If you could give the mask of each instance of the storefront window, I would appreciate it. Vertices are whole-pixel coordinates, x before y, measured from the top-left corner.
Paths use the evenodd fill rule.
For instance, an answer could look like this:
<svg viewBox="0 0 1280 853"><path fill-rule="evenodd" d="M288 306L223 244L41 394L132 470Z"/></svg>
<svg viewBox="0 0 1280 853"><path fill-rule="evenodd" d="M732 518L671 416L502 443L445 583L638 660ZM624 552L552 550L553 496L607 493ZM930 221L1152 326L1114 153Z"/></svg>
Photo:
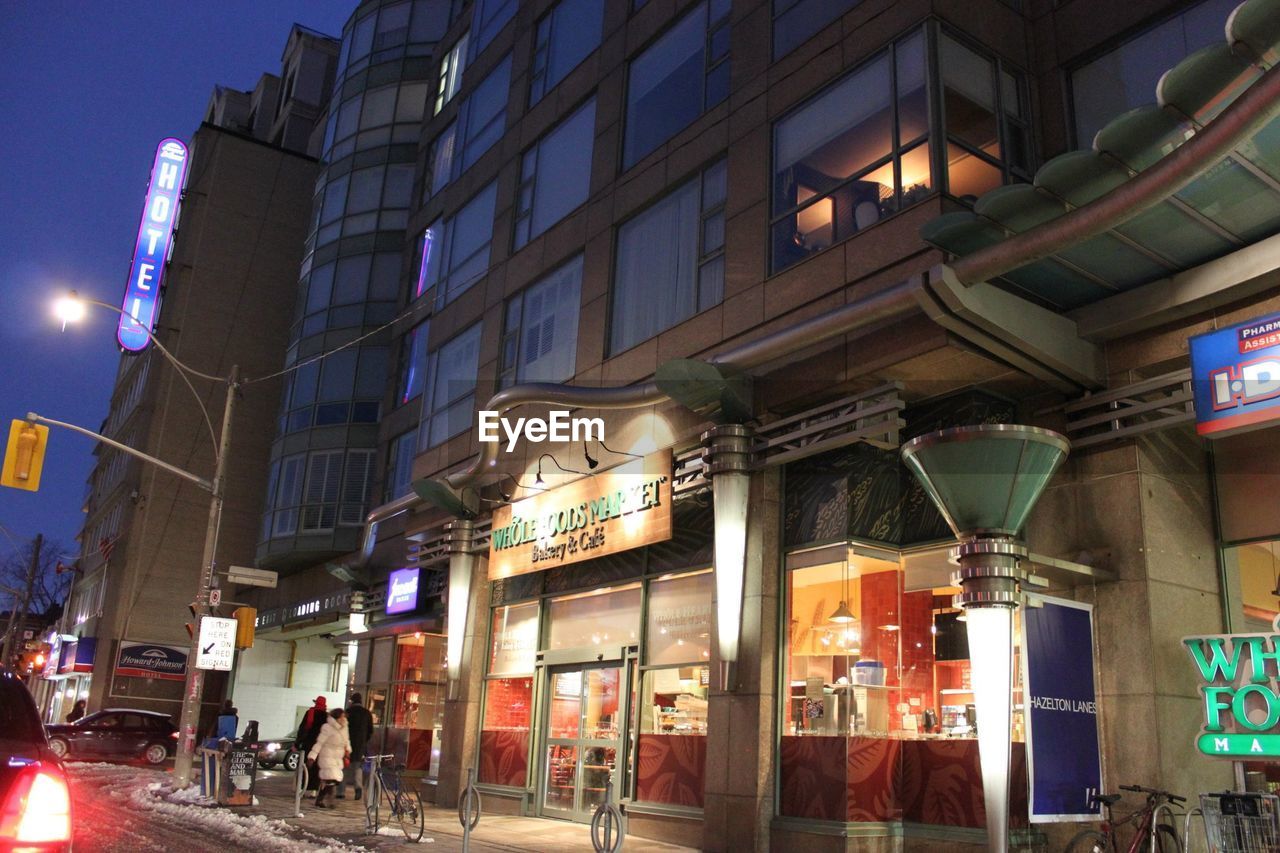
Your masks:
<svg viewBox="0 0 1280 853"><path fill-rule="evenodd" d="M489 676L486 683L485 711L480 740L480 760L477 778L480 783L516 786L524 786L526 782L533 697L533 676L537 647L539 602L500 607L493 612L490 642Z"/></svg>
<svg viewBox="0 0 1280 853"><path fill-rule="evenodd" d="M557 649L605 648L638 643L640 621L641 589L639 583L621 587L607 587L589 592L552 599L548 608L549 631L548 648Z"/></svg>
<svg viewBox="0 0 1280 853"><path fill-rule="evenodd" d="M845 822L901 820L927 824L982 828L981 783L976 732L982 721L975 714L964 615L951 606L955 588L943 586L949 573L944 550L930 560L913 560L906 570L895 552L840 547L791 556L786 579L787 612L782 741L779 753L782 815ZM1020 680L1015 677L1012 814L1026 816ZM928 781L944 776L965 781L946 793Z"/></svg>
<svg viewBox="0 0 1280 853"><path fill-rule="evenodd" d="M440 635L416 633L396 638L397 659L392 688L385 748L405 764L407 770L425 773L433 779L438 771L441 727L443 719L446 679L444 672L445 654L445 638Z"/></svg>

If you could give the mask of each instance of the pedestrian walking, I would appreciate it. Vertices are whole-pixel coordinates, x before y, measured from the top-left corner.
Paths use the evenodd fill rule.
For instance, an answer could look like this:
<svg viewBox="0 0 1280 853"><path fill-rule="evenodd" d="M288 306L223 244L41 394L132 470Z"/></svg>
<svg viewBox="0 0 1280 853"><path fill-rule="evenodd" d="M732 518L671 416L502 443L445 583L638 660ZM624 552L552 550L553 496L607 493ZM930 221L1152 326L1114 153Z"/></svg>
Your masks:
<svg viewBox="0 0 1280 853"><path fill-rule="evenodd" d="M308 709L299 726L295 742L296 750L306 759L317 740L321 731L327 720L327 701L325 696L319 695L315 700L312 708ZM318 775L314 767L311 767L308 782L308 790L316 790L318 786Z"/></svg>
<svg viewBox="0 0 1280 853"><path fill-rule="evenodd" d="M359 692L351 694L346 712L347 724L351 752L349 765L346 769L343 780L338 783L336 797L344 800L346 785L349 779L353 783L355 792L354 798L361 801L365 784L363 764L369 741L373 733L372 714L362 705L362 696Z"/></svg>
<svg viewBox="0 0 1280 853"><path fill-rule="evenodd" d="M336 808L330 799L333 795L338 784L342 779L345 768L350 759L351 749L345 712L341 708L330 711L330 720L325 722L315 743L308 753L308 757L317 763L320 786L316 801L317 808Z"/></svg>
<svg viewBox="0 0 1280 853"><path fill-rule="evenodd" d="M81 699L75 702L72 709L66 716L66 721L68 724L76 722L85 716L86 700Z"/></svg>

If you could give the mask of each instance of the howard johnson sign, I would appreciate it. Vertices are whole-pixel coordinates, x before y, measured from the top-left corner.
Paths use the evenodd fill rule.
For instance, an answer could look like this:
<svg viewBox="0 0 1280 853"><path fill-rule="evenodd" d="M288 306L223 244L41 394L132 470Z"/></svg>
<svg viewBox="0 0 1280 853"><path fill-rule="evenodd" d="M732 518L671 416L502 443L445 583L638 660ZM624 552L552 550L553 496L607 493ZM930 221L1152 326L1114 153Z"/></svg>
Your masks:
<svg viewBox="0 0 1280 853"><path fill-rule="evenodd" d="M183 680L186 674L187 652L182 648L165 645L124 641L121 645L117 658L115 669L116 675L174 680Z"/></svg>

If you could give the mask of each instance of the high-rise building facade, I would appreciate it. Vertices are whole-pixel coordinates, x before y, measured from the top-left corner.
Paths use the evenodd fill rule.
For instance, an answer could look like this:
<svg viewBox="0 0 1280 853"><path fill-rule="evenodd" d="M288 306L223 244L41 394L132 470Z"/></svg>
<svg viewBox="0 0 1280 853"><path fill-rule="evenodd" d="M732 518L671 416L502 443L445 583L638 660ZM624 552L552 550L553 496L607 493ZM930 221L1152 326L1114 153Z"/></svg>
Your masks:
<svg viewBox="0 0 1280 853"><path fill-rule="evenodd" d="M1193 745L1204 723L1196 668L1180 637L1259 628L1278 610L1264 570L1277 536L1267 482L1247 461L1269 459L1268 431L1200 440L1187 338L1246 320L1265 347L1277 301L1272 261L1280 211L1272 124L1233 119L1260 100L1277 56L1269 2L935 4L769 0L474 0L469 3L362 3L347 25L302 273L258 551L259 564L282 572L278 590L254 594L264 643L242 657L234 692L266 705L288 679L287 718L311 698L301 684L360 691L379 724L375 749L396 753L439 804L452 805L472 769L489 811L586 821L610 790L625 807L627 833L714 849L969 849L984 843L1006 782L1013 845L1062 845L1092 806L1083 791L1137 781L1185 794L1228 786L1234 768ZM1061 607L1088 614L1067 636L1084 688L1066 697L1033 683L1041 657L1014 677L1009 771L982 765L979 739L996 724L976 694L993 657L1027 660L1042 651L979 645L948 556L956 535L898 455L901 444L943 428L1025 423L1063 432L1075 445L1022 529L1003 531L1039 598L1009 599L1029 623ZM597 417L602 430L554 441L535 425L499 445L481 440L482 409L522 418ZM1061 708L1088 718L1064 757L1037 760L1037 713ZM1263 401L1253 362L1221 367L1220 412ZM997 482L978 460L969 493L990 498ZM1055 777L1074 785L1051 813L1039 801ZM1244 134L1212 148L1223 126Z"/></svg>
<svg viewBox="0 0 1280 853"><path fill-rule="evenodd" d="M154 339L185 366L213 377L227 376L235 364L243 377L267 378L283 366L288 317L306 226L305 206L313 190L318 164L307 152L306 117L323 113L338 48L334 40L295 26L285 52L286 89L276 75L264 73L252 92L216 88L206 111L206 120L189 139L186 181ZM59 721L77 698L86 700L90 709L125 706L179 713L189 638L183 626L192 619L186 607L194 598L209 510L208 493L192 483L100 443L86 489L77 574L65 608L58 659L46 672L58 684L46 714ZM152 344L138 352L122 354L109 410L99 431L108 437L205 478L212 473L227 385L178 371ZM270 436L253 426L272 419L279 399L279 378L252 383L241 393L229 452L227 493L216 558L218 566L253 563ZM206 683L206 699L215 705L224 694L226 680L212 675Z"/></svg>

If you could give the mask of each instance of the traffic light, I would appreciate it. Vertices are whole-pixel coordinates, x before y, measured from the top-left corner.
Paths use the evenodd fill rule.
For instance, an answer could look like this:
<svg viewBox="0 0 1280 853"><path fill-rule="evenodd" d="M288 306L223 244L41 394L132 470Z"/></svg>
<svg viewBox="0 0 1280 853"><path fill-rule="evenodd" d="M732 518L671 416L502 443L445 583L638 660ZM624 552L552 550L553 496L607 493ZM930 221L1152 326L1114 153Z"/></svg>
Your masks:
<svg viewBox="0 0 1280 853"><path fill-rule="evenodd" d="M48 427L15 418L12 422L2 469L0 473L0 485L31 491L38 491L48 436Z"/></svg>
<svg viewBox="0 0 1280 853"><path fill-rule="evenodd" d="M236 643L237 649L245 649L252 648L254 644L257 612L255 608L243 606L234 610L232 616L237 620Z"/></svg>

